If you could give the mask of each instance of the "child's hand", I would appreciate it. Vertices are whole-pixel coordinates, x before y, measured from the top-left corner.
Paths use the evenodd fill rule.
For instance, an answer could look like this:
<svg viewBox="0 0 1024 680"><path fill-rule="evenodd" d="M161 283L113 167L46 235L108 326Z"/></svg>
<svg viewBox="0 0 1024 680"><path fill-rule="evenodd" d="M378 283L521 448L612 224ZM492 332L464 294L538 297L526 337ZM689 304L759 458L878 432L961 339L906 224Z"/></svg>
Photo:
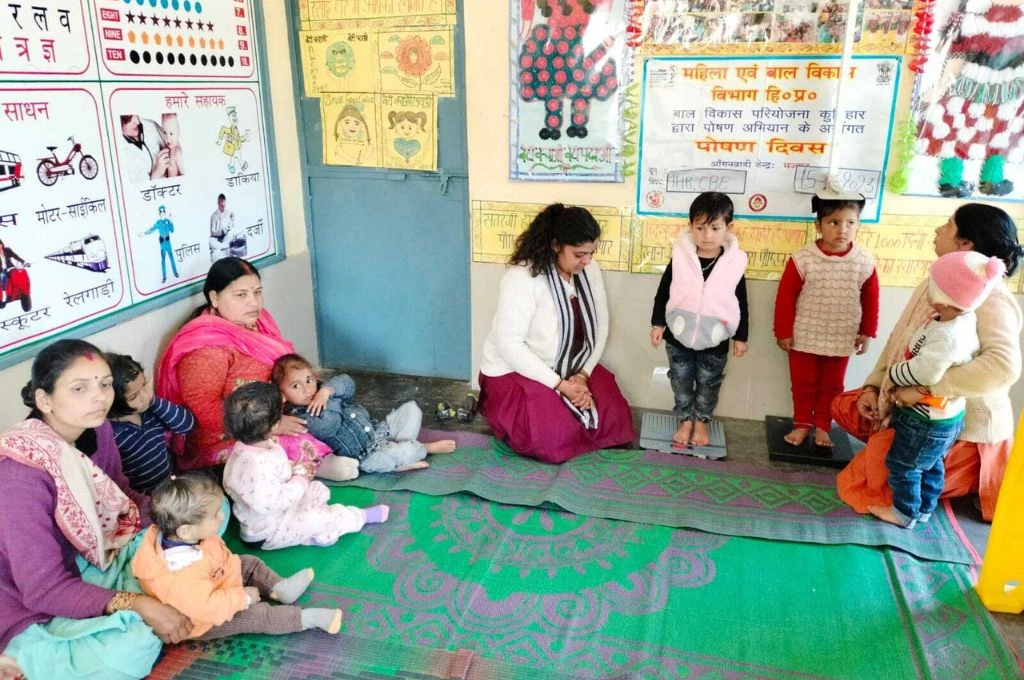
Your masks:
<svg viewBox="0 0 1024 680"><path fill-rule="evenodd" d="M293 415L283 415L280 421L274 425L270 434L279 435L287 435L306 434L307 430L305 426L305 420Z"/></svg>
<svg viewBox="0 0 1024 680"><path fill-rule="evenodd" d="M793 348L793 338L787 338L783 339L778 339L777 344L779 348L786 352L790 352Z"/></svg>
<svg viewBox="0 0 1024 680"><path fill-rule="evenodd" d="M856 354L860 355L864 354L867 350L871 339L867 336L862 334L857 336L854 345L856 350Z"/></svg>
<svg viewBox="0 0 1024 680"><path fill-rule="evenodd" d="M747 351L748 347L747 342L737 341L733 341L733 355L736 357L741 357L745 355Z"/></svg>
<svg viewBox="0 0 1024 680"><path fill-rule="evenodd" d="M261 601L260 595L258 589L254 587L249 586L242 588L251 601L250 606L257 603Z"/></svg>
<svg viewBox="0 0 1024 680"><path fill-rule="evenodd" d="M658 326L652 326L650 333L650 341L653 347L657 348L661 343L663 339L664 333L664 327Z"/></svg>
<svg viewBox="0 0 1024 680"><path fill-rule="evenodd" d="M307 408L309 414L315 416L319 416L327 404L329 398L334 394L334 390L330 387L324 386L317 391Z"/></svg>

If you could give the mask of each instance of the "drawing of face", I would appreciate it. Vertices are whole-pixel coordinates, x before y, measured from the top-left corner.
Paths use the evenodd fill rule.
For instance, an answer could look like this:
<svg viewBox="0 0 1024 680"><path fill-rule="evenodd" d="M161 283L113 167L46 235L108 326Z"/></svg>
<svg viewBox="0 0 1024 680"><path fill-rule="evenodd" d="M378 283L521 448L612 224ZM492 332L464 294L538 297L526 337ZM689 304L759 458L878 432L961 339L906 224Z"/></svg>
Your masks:
<svg viewBox="0 0 1024 680"><path fill-rule="evenodd" d="M417 129L414 122L407 120L403 120L396 125L396 130L399 136L407 138L413 137Z"/></svg>
<svg viewBox="0 0 1024 680"><path fill-rule="evenodd" d="M365 133L365 127L359 119L353 116L345 116L338 121L338 129L342 137L349 139L359 139L363 137Z"/></svg>
<svg viewBox="0 0 1024 680"><path fill-rule="evenodd" d="M222 213L224 212L226 204L226 199L220 198L219 198L217 202L218 211Z"/></svg>
<svg viewBox="0 0 1024 680"><path fill-rule="evenodd" d="M228 116L229 122L233 125L237 124L238 116L237 111L233 109L228 111Z"/></svg>
<svg viewBox="0 0 1024 680"><path fill-rule="evenodd" d="M351 46L345 42L333 43L326 51L326 64L329 70L335 77L344 78L355 67L355 57Z"/></svg>

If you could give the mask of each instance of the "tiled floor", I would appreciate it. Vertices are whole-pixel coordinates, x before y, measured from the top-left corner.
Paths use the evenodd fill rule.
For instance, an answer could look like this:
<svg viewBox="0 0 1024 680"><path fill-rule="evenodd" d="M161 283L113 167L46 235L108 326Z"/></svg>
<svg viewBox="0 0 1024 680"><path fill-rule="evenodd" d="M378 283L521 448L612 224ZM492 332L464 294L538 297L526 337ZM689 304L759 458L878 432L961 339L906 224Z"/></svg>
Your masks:
<svg viewBox="0 0 1024 680"><path fill-rule="evenodd" d="M486 423L480 416L465 424L454 419L440 422L435 419L434 414L439 402L446 401L456 408L470 390L466 382L450 380L370 373L351 373L357 384L357 400L366 407L375 418L380 417L399 404L409 400L416 400L424 411L424 427L430 428L490 433ZM728 455L723 465L735 462L750 466L795 470L806 469L805 466L769 461L763 421L724 418ZM988 539L990 526L982 521L974 498L966 497L953 502L955 513L965 533L978 552L983 555ZM1001 630L1019 653L1024 653L1024 615L993 614ZM634 409L635 430L639 433L643 409Z"/></svg>

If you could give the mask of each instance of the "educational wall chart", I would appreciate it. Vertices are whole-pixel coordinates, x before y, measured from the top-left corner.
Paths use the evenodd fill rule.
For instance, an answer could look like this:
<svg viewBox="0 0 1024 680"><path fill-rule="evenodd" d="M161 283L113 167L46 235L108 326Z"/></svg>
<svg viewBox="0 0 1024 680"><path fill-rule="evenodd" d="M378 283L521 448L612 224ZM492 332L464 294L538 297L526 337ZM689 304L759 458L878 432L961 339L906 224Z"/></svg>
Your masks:
<svg viewBox="0 0 1024 680"><path fill-rule="evenodd" d="M638 178L637 212L642 215L685 215L693 199L702 191L720 191L733 197L737 216L765 219L806 219L810 211L810 196L824 187L833 152L838 154L841 190L862 193L868 199L861 221L874 222L880 217L883 180L889 149L889 137L899 74L898 57L856 57L844 78L843 101L837 106L840 58L818 57L652 58L646 62L643 84L643 110L640 134L640 170Z"/></svg>
<svg viewBox="0 0 1024 680"><path fill-rule="evenodd" d="M558 181L621 181L621 93L628 83L632 66L625 44L625 0L525 0L511 3L510 66L510 178L515 180Z"/></svg>
<svg viewBox="0 0 1024 680"><path fill-rule="evenodd" d="M634 17L634 28L645 54L735 54L740 53L819 54L840 49L845 32L848 3L837 0L641 0L644 9ZM901 54L905 50L912 25L913 0L867 0L860 7L856 18L855 49L861 53L884 54Z"/></svg>
<svg viewBox="0 0 1024 680"><path fill-rule="evenodd" d="M917 139L909 167L897 169L908 180L905 193L923 195L987 200L1024 200L1024 75L1021 68L1024 57L1024 7L1012 0L984 0L962 3L958 0L940 0L935 3L934 26L922 72L915 83L912 106Z"/></svg>
<svg viewBox="0 0 1024 680"><path fill-rule="evenodd" d="M0 358L18 348L202 279L214 259L230 254L254 259L277 252L276 234L251 0L211 1L40 0L30 4L13 2L0 13L0 236L4 249L0 287Z"/></svg>

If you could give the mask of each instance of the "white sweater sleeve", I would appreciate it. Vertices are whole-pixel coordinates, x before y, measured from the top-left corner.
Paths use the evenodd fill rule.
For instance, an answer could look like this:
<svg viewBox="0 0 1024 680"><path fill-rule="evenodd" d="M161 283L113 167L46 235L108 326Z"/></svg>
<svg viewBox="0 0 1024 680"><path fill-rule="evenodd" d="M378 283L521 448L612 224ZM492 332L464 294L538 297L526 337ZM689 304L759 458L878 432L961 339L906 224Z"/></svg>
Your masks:
<svg viewBox="0 0 1024 680"><path fill-rule="evenodd" d="M558 383L561 377L531 349L526 342L538 305L536 295L546 293L545 289L538 286L526 267L512 267L504 275L500 284L497 308L493 330L499 355L515 372L552 388Z"/></svg>
<svg viewBox="0 0 1024 680"><path fill-rule="evenodd" d="M603 276L598 263L593 262L585 268L593 295L597 317L596 322L596 335L595 342L590 359L584 365L583 369L589 376L599 363L606 345L609 330L609 316L606 293L603 283Z"/></svg>
<svg viewBox="0 0 1024 680"><path fill-rule="evenodd" d="M915 356L908 360L896 363L890 368L889 373L890 378L894 384L902 386L922 386L929 387L937 383L943 376L956 359L954 343L949 334L945 332L931 332L926 341Z"/></svg>

